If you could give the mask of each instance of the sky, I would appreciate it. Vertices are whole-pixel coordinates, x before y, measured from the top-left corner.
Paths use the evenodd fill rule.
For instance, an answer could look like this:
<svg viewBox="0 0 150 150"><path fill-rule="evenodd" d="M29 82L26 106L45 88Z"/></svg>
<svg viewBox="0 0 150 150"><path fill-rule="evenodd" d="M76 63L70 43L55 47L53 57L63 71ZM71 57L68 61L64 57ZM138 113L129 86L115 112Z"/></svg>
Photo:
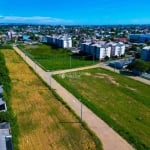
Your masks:
<svg viewBox="0 0 150 150"><path fill-rule="evenodd" d="M149 11L150 4L150 0L0 0L0 23L28 23L47 24L58 25L56 24L67 25L102 25L123 24L150 24L150 9Z"/></svg>

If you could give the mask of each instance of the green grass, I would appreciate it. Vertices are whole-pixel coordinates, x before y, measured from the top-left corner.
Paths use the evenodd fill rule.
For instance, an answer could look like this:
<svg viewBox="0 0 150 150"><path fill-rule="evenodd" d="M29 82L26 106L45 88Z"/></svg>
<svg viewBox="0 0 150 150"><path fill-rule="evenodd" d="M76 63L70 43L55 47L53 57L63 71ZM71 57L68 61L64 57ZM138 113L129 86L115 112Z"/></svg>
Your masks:
<svg viewBox="0 0 150 150"><path fill-rule="evenodd" d="M136 148L140 150L146 150L150 149L150 92L150 86L128 78L124 76L102 69L92 69L78 72L68 73L64 75L57 75L53 77L58 81L67 89L71 92L77 97L93 111L113 128L130 143Z"/></svg>
<svg viewBox="0 0 150 150"><path fill-rule="evenodd" d="M72 54L73 53L69 50L64 49L60 48L53 47L53 46L44 45L40 44L42 45L24 46L20 46L18 47L31 58L35 61L42 66L43 69L48 70L58 70L74 68L85 66L92 65L96 63L97 63L96 60L93 64L93 61L91 60L86 60L82 57L79 57L75 58L71 56Z"/></svg>
<svg viewBox="0 0 150 150"><path fill-rule="evenodd" d="M0 43L0 49L4 50L5 49L12 49L12 46L8 44L1 45Z"/></svg>
<svg viewBox="0 0 150 150"><path fill-rule="evenodd" d="M4 99L6 102L7 107L7 111L5 112L0 112L0 122L9 122L11 126L12 137L13 141L13 145L15 150L18 150L18 138L19 132L17 120L16 116L15 116L11 107L11 103L10 99L11 95L10 96L11 88L11 81L9 77L9 73L7 68L6 68L4 55L1 53L1 49L0 52L0 85L3 85L4 89Z"/></svg>

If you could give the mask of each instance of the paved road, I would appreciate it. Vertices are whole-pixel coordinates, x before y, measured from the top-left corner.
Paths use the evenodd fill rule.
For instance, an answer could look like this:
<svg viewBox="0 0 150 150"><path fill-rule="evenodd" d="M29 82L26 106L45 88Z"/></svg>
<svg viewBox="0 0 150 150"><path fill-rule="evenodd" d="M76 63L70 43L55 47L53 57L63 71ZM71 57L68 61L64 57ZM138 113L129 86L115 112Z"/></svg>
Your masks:
<svg viewBox="0 0 150 150"><path fill-rule="evenodd" d="M100 139L103 145L104 150L133 150L133 147L129 144L119 135L102 120L98 117L90 110L84 105L80 103L78 99L69 92L63 87L55 80L51 77L52 73L50 72L46 72L37 65L29 58L16 47L14 47L15 50L33 69L46 83L54 89L56 90L60 97L62 97L65 102L69 105L71 109L75 111L75 112L79 117L81 114L81 105L82 107L82 117L83 121L85 121L88 126ZM88 69L87 66L86 69Z"/></svg>

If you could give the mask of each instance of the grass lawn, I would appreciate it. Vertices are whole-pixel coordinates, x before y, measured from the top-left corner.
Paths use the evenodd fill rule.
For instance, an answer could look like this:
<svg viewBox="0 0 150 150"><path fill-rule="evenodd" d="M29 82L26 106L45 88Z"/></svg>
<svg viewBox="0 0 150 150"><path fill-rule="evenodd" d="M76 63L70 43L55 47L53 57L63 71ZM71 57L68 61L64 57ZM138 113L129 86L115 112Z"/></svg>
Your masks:
<svg viewBox="0 0 150 150"><path fill-rule="evenodd" d="M77 118L66 106L62 104L62 102L57 99L49 89L33 72L16 53L12 50L6 50L2 51L5 57L6 61L6 65L9 71L9 75L11 80L12 87L10 101L11 99L11 105L18 122L19 130L19 149L22 150L89 150L89 149L93 150L98 149L96 150L102 149L99 140L88 130L81 124Z"/></svg>
<svg viewBox="0 0 150 150"><path fill-rule="evenodd" d="M140 150L146 150L150 149L150 86L128 78L124 76L120 75L104 69L97 68L97 69L84 70L84 71L68 73L61 75L57 75L53 77L58 81L78 98L100 117L104 120L130 143L135 147Z"/></svg>
<svg viewBox="0 0 150 150"><path fill-rule="evenodd" d="M39 44L41 45L30 45L22 46L18 47L21 48L29 57L33 59L43 67L43 69L48 70L58 70L74 68L86 66L95 64L96 62L95 60L94 64L92 60L85 60L82 58L75 58L71 57L72 53L71 51L60 48L56 48L51 46L45 45Z"/></svg>

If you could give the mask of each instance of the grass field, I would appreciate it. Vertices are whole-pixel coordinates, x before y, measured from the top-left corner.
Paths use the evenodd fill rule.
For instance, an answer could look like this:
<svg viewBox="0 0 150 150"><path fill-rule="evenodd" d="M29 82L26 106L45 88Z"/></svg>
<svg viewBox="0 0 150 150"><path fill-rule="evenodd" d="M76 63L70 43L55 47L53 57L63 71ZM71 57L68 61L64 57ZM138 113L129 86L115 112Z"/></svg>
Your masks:
<svg viewBox="0 0 150 150"><path fill-rule="evenodd" d="M9 122L11 127L11 132L13 136L12 135L13 146L15 150L18 150L18 126L17 119L13 112L11 105L11 101L10 97L11 91L11 81L9 77L9 73L5 63L5 58L1 51L1 49L5 48L9 48L7 47L0 47L0 85L4 85L3 86L4 89L3 98L6 102L7 107L7 111L5 112L0 112L0 122Z"/></svg>
<svg viewBox="0 0 150 150"><path fill-rule="evenodd" d="M81 124L75 115L64 105L55 97L49 89L33 72L16 53L12 50L6 50L2 51L6 59L6 64L9 71L12 86L11 95L10 100L11 98L11 103L14 113L17 117L18 124L19 128L19 150L79 150L89 150L102 149L99 140Z"/></svg>
<svg viewBox="0 0 150 150"><path fill-rule="evenodd" d="M97 68L99 69L94 69L77 72L68 73L61 75L57 75L53 77L58 81L71 92L77 97L100 117L104 120L121 135L131 143L135 147L140 150L146 150L150 149L150 86L128 78L124 76L103 69Z"/></svg>
<svg viewBox="0 0 150 150"><path fill-rule="evenodd" d="M74 68L91 65L92 65L97 62L96 61L94 62L91 60L85 60L82 58L76 57L78 58L71 57L72 52L71 51L60 48L56 48L51 46L40 44L42 45L29 45L18 47L20 48L31 58L33 59L43 67L43 69L48 70L58 70Z"/></svg>

